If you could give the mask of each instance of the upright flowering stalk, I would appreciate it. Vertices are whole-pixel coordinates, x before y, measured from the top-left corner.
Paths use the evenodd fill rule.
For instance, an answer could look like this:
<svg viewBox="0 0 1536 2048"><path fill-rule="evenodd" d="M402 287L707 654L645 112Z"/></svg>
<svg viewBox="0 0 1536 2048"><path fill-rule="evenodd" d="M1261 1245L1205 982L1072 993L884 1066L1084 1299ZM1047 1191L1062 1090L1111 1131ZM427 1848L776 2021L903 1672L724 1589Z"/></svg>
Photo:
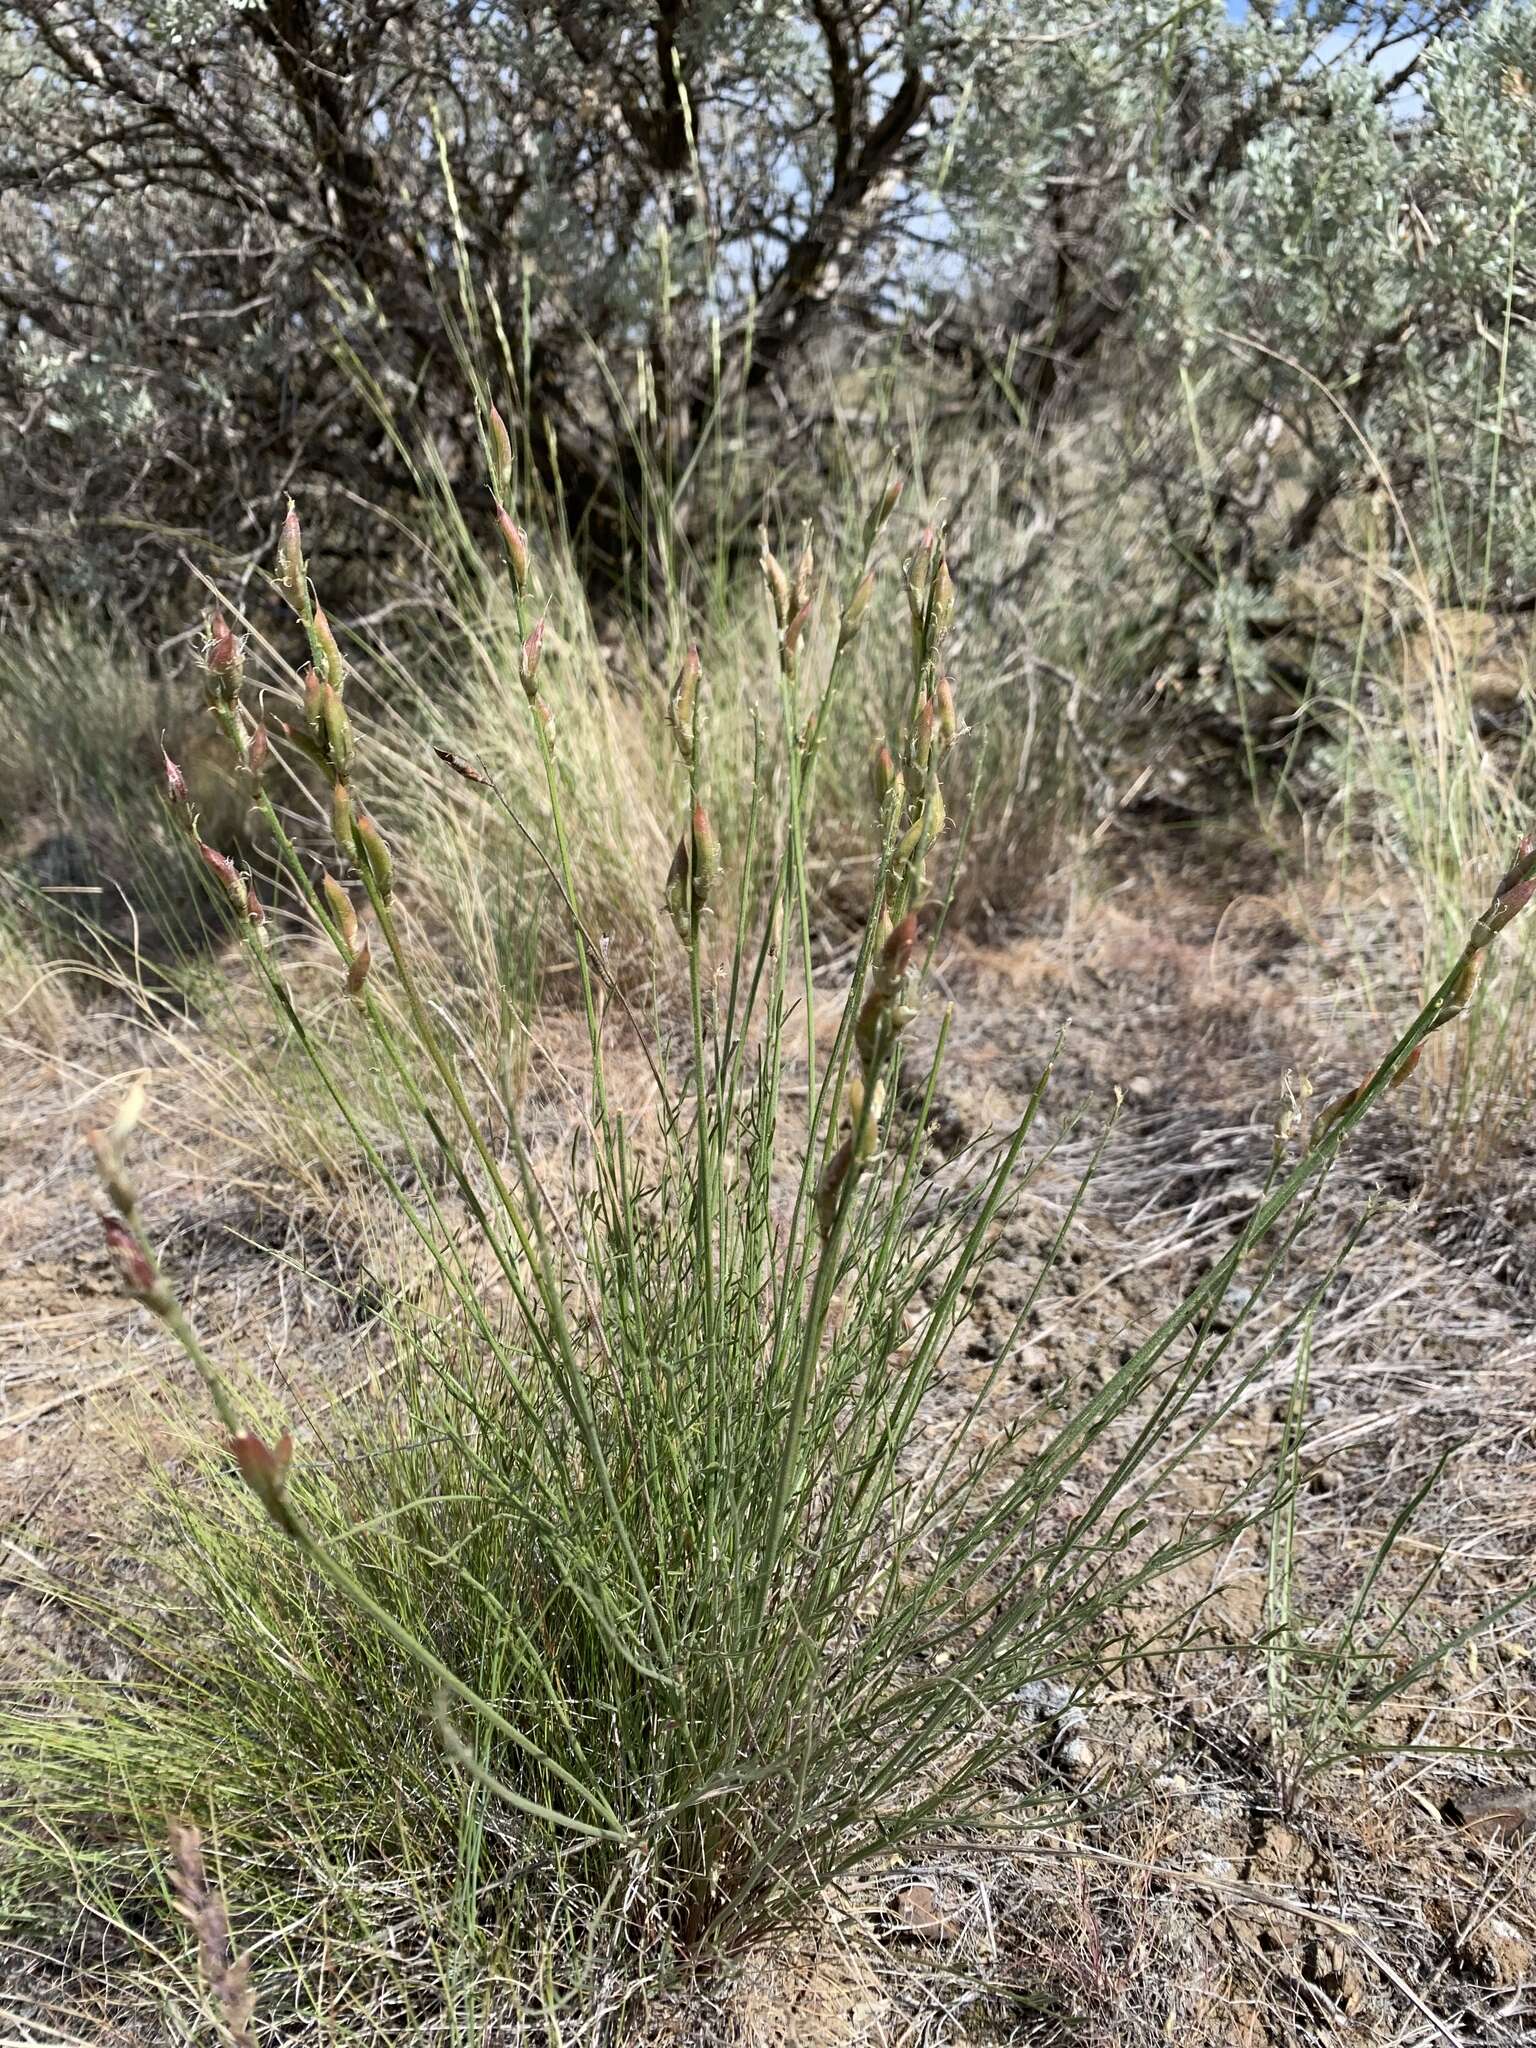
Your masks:
<svg viewBox="0 0 1536 2048"><path fill-rule="evenodd" d="M1536 833L1521 836L1511 863L1495 887L1488 906L1474 922L1460 955L1408 1034L1371 1076L1323 1109L1313 1124L1310 1143L1313 1150L1353 1113L1363 1109L1380 1087L1399 1087L1417 1067L1425 1040L1463 1014L1475 993L1483 971L1485 957L1494 940L1536 895Z"/></svg>
<svg viewBox="0 0 1536 2048"><path fill-rule="evenodd" d="M942 669L943 648L955 610L955 591L946 560L943 532L930 526L922 532L905 566L912 649L912 688L909 719L894 743L881 742L871 761L871 785L885 853L883 885L874 910L877 949L869 985L858 1010L853 1039L860 1075L847 1100L851 1129L828 1159L817 1189L817 1215L824 1240L828 1239L877 1145L879 1119L887 1091L885 1071L915 1010L912 968L918 937L918 917L927 889L927 859L943 828L946 816L941 776L959 732L952 679ZM856 632L867 603L862 582L845 612L840 646L846 645L850 612Z"/></svg>

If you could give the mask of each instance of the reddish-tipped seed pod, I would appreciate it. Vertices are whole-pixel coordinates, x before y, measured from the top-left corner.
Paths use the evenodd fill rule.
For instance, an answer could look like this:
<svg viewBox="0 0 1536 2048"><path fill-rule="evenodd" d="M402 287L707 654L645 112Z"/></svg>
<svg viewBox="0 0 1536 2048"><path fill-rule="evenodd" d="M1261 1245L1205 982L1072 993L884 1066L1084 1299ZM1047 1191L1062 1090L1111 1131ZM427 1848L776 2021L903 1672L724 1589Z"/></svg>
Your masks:
<svg viewBox="0 0 1536 2048"><path fill-rule="evenodd" d="M496 522L505 551L516 592L520 595L527 589L529 570L529 552L526 532L513 520L503 504L498 501L496 508Z"/></svg>
<svg viewBox="0 0 1536 2048"><path fill-rule="evenodd" d="M876 970L876 987L887 992L893 992L909 968L916 947L918 930L916 914L909 910L894 927L882 947Z"/></svg>
<svg viewBox="0 0 1536 2048"><path fill-rule="evenodd" d="M721 875L723 864L719 842L702 803L694 806L687 829L680 838L665 881L664 904L681 939L687 944L691 936L694 916L704 912Z"/></svg>
<svg viewBox="0 0 1536 2048"><path fill-rule="evenodd" d="M306 726L312 738L318 743L323 742L323 721L322 712L324 685L313 666L307 666L303 672L301 679L304 696L304 716Z"/></svg>
<svg viewBox="0 0 1536 2048"><path fill-rule="evenodd" d="M207 844L199 842L199 855L235 914L243 920L247 915L246 884L231 860Z"/></svg>
<svg viewBox="0 0 1536 2048"><path fill-rule="evenodd" d="M1504 896L1512 887L1517 886L1515 879L1536 854L1536 835L1527 833L1522 835L1510 864L1495 891L1496 899Z"/></svg>
<svg viewBox="0 0 1536 2048"><path fill-rule="evenodd" d="M702 803L694 805L691 819L693 846L693 886L695 898L701 908L706 905L722 871L723 862L719 841Z"/></svg>
<svg viewBox="0 0 1536 2048"><path fill-rule="evenodd" d="M1522 872L1536 856L1536 836L1526 833L1519 842L1514 859L1503 877L1495 894L1495 900L1503 914L1503 922L1507 922L1521 911L1536 893L1536 871L1522 876Z"/></svg>
<svg viewBox="0 0 1536 2048"><path fill-rule="evenodd" d="M190 801L188 786L182 770L162 747L164 783L163 794L167 803L173 810L184 811L189 807Z"/></svg>
<svg viewBox="0 0 1536 2048"><path fill-rule="evenodd" d="M308 610L309 600L306 570L302 550L301 530L294 503L290 498L278 545L279 587L296 616L303 618Z"/></svg>
<svg viewBox="0 0 1536 2048"><path fill-rule="evenodd" d="M269 733L265 723L257 723L251 731L248 742L245 767L253 781L259 782L268 764L270 749Z"/></svg>
<svg viewBox="0 0 1536 2048"><path fill-rule="evenodd" d="M133 1232L121 1218L115 1215L104 1215L101 1219L107 1250L125 1291L158 1311L168 1299L166 1290Z"/></svg>
<svg viewBox="0 0 1536 2048"><path fill-rule="evenodd" d="M783 649L786 657L793 657L799 641L810 618L812 607L807 602L797 610L784 628L782 640Z"/></svg>
<svg viewBox="0 0 1536 2048"><path fill-rule="evenodd" d="M244 666L244 650L222 613L215 611L211 620L205 658L207 694L211 704L232 707L240 695Z"/></svg>
<svg viewBox="0 0 1536 2048"><path fill-rule="evenodd" d="M1536 862L1536 837L1527 832L1519 841L1514 858L1497 886L1491 903L1474 925L1468 940L1469 949L1480 951L1522 911L1536 892L1536 872L1524 873L1528 863Z"/></svg>
<svg viewBox="0 0 1536 2048"><path fill-rule="evenodd" d="M293 1445L291 1435L286 1431L273 1448L252 1432L229 1439L229 1447L244 1482L261 1503L270 1518L285 1530L292 1528L292 1517L284 1499L286 1476L292 1459Z"/></svg>

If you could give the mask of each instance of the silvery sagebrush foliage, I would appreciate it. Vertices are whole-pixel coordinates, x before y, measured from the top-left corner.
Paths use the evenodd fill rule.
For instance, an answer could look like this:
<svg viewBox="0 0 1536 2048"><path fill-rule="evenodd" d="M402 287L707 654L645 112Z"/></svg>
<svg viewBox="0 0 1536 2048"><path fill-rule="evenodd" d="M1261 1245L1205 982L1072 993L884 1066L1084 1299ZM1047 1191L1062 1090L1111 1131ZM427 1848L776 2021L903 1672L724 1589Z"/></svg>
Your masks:
<svg viewBox="0 0 1536 2048"><path fill-rule="evenodd" d="M476 440L443 315L455 306L455 255L503 319L519 461L560 480L566 512L600 564L632 547L651 455L683 477L723 378L768 420L816 405L826 380L803 373L808 349L848 362L860 337L917 335L988 398L999 364L1032 463L1075 427L1100 436L1089 492L1176 537L1135 595L1148 668L1235 644L1209 593L1254 619L1261 664L1289 568L1373 468L1357 426L1451 582L1486 566L1467 519L1487 498L1491 439L1514 443L1529 411L1533 10L1496 4L1223 8L1060 0L1028 13L995 0L871 4L482 6L405 0L3 0L0 60L9 118L0 141L0 406L20 455L0 489L0 532L17 586L58 588L58 535L121 596L159 589L139 562L147 523L202 529L248 559L275 537L283 465L331 485L325 531L364 583L379 557L349 498L392 502L406 480L355 379L359 358L411 440L426 433L470 491ZM1509 602L1530 580L1532 520L1515 490L1485 561L1495 597ZM644 374L646 409L614 403Z"/></svg>
<svg viewBox="0 0 1536 2048"><path fill-rule="evenodd" d="M1189 234L1176 206L1146 228L1159 253L1141 311L1143 335L1155 349L1181 347L1199 383L1201 417L1225 454L1255 419L1281 430L1304 495L1288 514L1276 513L1266 544L1217 536L1270 585L1348 482L1374 481L1368 444L1425 547L1454 579L1480 578L1493 437L1529 417L1536 361L1528 328L1536 249L1527 215L1536 145L1536 105L1527 82L1536 68L1536 17L1530 9L1495 8L1438 41L1427 33L1372 61L1320 62L1292 17L1250 27L1237 41L1248 79L1288 80L1296 118L1253 135L1199 235ZM1515 489L1501 507L1487 590L1457 593L1507 601L1529 583L1532 567L1529 506ZM1276 437L1249 436L1256 458ZM1470 562L1465 556L1468 519L1477 534Z"/></svg>

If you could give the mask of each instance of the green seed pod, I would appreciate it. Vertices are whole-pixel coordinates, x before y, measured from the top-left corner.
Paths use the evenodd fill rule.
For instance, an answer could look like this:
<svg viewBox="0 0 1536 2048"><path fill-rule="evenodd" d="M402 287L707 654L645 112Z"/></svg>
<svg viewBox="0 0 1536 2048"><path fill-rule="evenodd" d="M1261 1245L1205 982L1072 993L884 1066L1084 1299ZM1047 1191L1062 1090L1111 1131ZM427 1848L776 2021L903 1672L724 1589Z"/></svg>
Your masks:
<svg viewBox="0 0 1536 2048"><path fill-rule="evenodd" d="M926 770L932 749L935 720L933 702L929 700L922 704L915 719L911 742L911 758L918 768Z"/></svg>
<svg viewBox="0 0 1536 2048"><path fill-rule="evenodd" d="M316 606L310 628L316 663L323 681L340 696L344 689L346 670L335 636L323 608Z"/></svg>
<svg viewBox="0 0 1536 2048"><path fill-rule="evenodd" d="M693 862L692 879L694 896L701 909L706 906L722 872L723 861L718 838L702 804L695 804L692 815Z"/></svg>
<svg viewBox="0 0 1536 2048"><path fill-rule="evenodd" d="M942 675L935 686L934 703L943 752L947 753L954 743L957 736L957 719L951 678L947 675Z"/></svg>
<svg viewBox="0 0 1536 2048"><path fill-rule="evenodd" d="M923 620L934 553L937 537L935 528L931 524L923 529L905 565L906 585L910 612L915 629L920 628Z"/></svg>
<svg viewBox="0 0 1536 2048"><path fill-rule="evenodd" d="M838 647L843 650L857 635L870 606L876 583L876 573L872 567L861 580L844 609L840 625Z"/></svg>
<svg viewBox="0 0 1536 2048"><path fill-rule="evenodd" d="M349 896L340 883L328 874L322 877L322 889L331 918L343 943L349 952L356 947L359 930L358 918Z"/></svg>
<svg viewBox="0 0 1536 2048"><path fill-rule="evenodd" d="M924 800L923 817L923 848L925 852L936 843L943 830L946 818L946 809L941 787L935 781Z"/></svg>
<svg viewBox="0 0 1536 2048"><path fill-rule="evenodd" d="M789 623L792 613L792 595L788 579L770 548L766 528L760 530L761 545L760 560L762 575L772 603L777 628L782 636Z"/></svg>
<svg viewBox="0 0 1536 2048"><path fill-rule="evenodd" d="M393 863L387 844L369 816L358 811L353 817L353 837L358 863L371 878L380 900L386 904L391 900L393 888Z"/></svg>
<svg viewBox="0 0 1536 2048"><path fill-rule="evenodd" d="M866 553L872 548L894 513L904 490L904 480L898 476L891 479L869 513L864 530L864 549Z"/></svg>
<svg viewBox="0 0 1536 2048"><path fill-rule="evenodd" d="M328 764L334 777L343 782L348 779L355 755L355 747L350 721L339 697L331 686L322 683L320 702L322 741Z"/></svg>
<svg viewBox="0 0 1536 2048"><path fill-rule="evenodd" d="M689 879L689 846L686 834L679 841L667 875L664 893L664 903L680 939L686 944L690 938L691 928L688 887Z"/></svg>
<svg viewBox="0 0 1536 2048"><path fill-rule="evenodd" d="M493 483L499 496L504 496L510 490L513 472L513 457L510 437L505 423L498 409L493 404L489 409L488 421L492 454Z"/></svg>
<svg viewBox="0 0 1536 2048"><path fill-rule="evenodd" d="M687 765L694 760L695 728L701 665L697 646L689 645L670 696L667 714L680 758Z"/></svg>
<svg viewBox="0 0 1536 2048"><path fill-rule="evenodd" d="M792 606L794 611L803 611L811 605L814 591L815 562L812 541L812 522L806 521L803 528L803 545L796 569L793 587Z"/></svg>
<svg viewBox="0 0 1536 2048"><path fill-rule="evenodd" d="M947 634L955 609L955 590L946 559L941 555L935 574L930 613L932 643L936 648Z"/></svg>
<svg viewBox="0 0 1536 2048"><path fill-rule="evenodd" d="M854 1157L861 1163L873 1156L879 1141L879 1122L884 1106L885 1085L883 1080L877 1080L869 1091L866 1105L866 1092L862 1080L856 1078L850 1087L850 1109Z"/></svg>
<svg viewBox="0 0 1536 2048"><path fill-rule="evenodd" d="M876 988L867 995L861 1005L855 1024L855 1048L864 1072L869 1072L874 1065L879 1051L883 1024L889 1001L888 996Z"/></svg>
<svg viewBox="0 0 1536 2048"><path fill-rule="evenodd" d="M353 833L354 829L353 807L348 785L338 781L333 787L332 800L332 818L334 838L339 849L350 860L356 861Z"/></svg>
<svg viewBox="0 0 1536 2048"><path fill-rule="evenodd" d="M1474 995L1484 965L1485 955L1481 950L1468 954L1461 964L1451 991L1433 1028L1438 1028L1461 1014Z"/></svg>

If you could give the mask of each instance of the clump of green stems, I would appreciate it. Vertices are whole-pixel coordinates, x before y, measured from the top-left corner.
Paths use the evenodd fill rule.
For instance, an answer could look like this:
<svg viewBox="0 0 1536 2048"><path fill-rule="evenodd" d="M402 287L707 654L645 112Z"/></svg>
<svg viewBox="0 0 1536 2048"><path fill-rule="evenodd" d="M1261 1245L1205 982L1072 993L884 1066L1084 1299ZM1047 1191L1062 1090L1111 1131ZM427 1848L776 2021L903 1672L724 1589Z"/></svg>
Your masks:
<svg viewBox="0 0 1536 2048"><path fill-rule="evenodd" d="M307 577L297 518L285 525L278 580L310 649L303 716L268 733L244 703L240 640L218 619L207 646L208 697L307 913L332 947L396 1128L388 1144L356 1115L345 1055L303 1009L283 957L292 942L236 867L202 842L173 764L166 790L278 1010L351 1134L371 1188L418 1240L437 1284L427 1301L395 1309L392 1388L333 1445L269 1441L196 1331L153 1247L127 1158L136 1103L97 1142L113 1248L129 1290L174 1333L209 1388L232 1454L168 1485L176 1578L197 1618L186 1647L141 1613L113 1625L147 1673L128 1695L80 1684L7 1732L34 1795L66 1826L125 1844L92 1866L115 1883L170 1808L210 1809L233 1892L256 1914L300 1895L318 1915L312 1953L293 1943L292 1978L313 1985L329 1922L313 1901L345 1894L333 1838L376 1867L402 1866L457 1942L528 1942L577 1896L613 1967L724 1945L790 1921L831 1884L949 1823L996 1817L987 1768L1018 1739L1009 1702L1028 1680L1086 1671L1108 1616L1222 1530L1145 1541L1144 1489L1165 1475L1169 1431L1246 1321L1312 1211L1317 1181L1352 1127L1463 999L1464 957L1365 1083L1274 1166L1261 1200L1227 1252L1146 1341L1027 1446L989 1426L989 1404L1078 1210L1085 1177L1006 1339L968 1398L938 1418L927 1403L1006 1222L1051 1150L1025 1154L1051 1072L1046 1058L1014 1127L981 1142L956 1177L930 1173L925 1131L946 1058L947 1015L904 1079L934 929L946 761L963 736L942 654L955 602L942 529L925 529L902 563L912 644L905 719L874 758L872 900L829 1040L819 1030L807 848L821 747L862 621L875 602L897 484L878 492L823 656L812 655L821 591L809 542L792 573L762 551L779 657L778 814L748 800L743 845L722 850L710 825L709 681L690 653L670 698L682 821L671 874L656 879L687 959L687 1022L679 1036L642 1027L583 919L579 831L560 765L556 674L527 539L504 506L512 468L505 429L488 410L485 445L523 649L516 678L547 783L553 843L538 849L569 922L591 1059L571 1193L546 1185L510 1103L465 1062L419 978L396 859L357 785L367 755L345 708L346 662ZM345 868L316 884L265 785L272 754L287 746L325 775ZM647 1116L622 1113L611 1085L614 1034L634 1039L654 1082ZM1536 888L1536 855L1526 846L1472 935L1477 953ZM483 769L444 748L469 803L503 801ZM1243 1266L1255 1268L1236 1324L1218 1311ZM773 880L765 913L742 879L766 858ZM1232 1401L1300 1327L1297 1317L1243 1377Z"/></svg>

